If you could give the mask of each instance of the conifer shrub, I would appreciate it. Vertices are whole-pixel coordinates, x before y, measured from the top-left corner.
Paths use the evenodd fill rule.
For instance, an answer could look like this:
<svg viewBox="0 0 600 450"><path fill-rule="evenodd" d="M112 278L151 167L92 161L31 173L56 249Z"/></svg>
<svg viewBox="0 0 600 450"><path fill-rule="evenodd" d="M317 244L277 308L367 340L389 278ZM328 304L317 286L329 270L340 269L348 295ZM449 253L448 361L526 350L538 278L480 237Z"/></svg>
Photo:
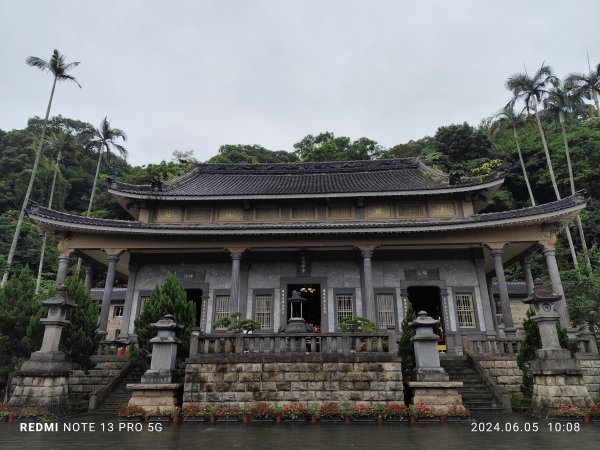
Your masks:
<svg viewBox="0 0 600 450"><path fill-rule="evenodd" d="M158 285L145 303L141 312L135 320L135 327L138 339L139 353L135 350L129 357L135 362L146 361L146 356L151 354L152 346L149 340L156 336L156 330L150 325L164 318L168 314L173 315L176 322L184 327L177 333L181 343L177 358L181 360L185 357L186 352L181 350L187 349L189 345L191 332L195 324L196 317L195 304L187 300L185 290L174 274L168 272L162 284Z"/></svg>

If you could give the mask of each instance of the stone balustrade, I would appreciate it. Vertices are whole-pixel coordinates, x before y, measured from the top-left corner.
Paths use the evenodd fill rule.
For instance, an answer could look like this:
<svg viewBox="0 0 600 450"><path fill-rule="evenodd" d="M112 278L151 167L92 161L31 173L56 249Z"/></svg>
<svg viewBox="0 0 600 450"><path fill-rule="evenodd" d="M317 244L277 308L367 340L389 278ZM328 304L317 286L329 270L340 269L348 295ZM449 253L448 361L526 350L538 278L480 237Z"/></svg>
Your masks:
<svg viewBox="0 0 600 450"><path fill-rule="evenodd" d="M521 339L501 338L502 339L487 338L477 338L475 339L464 339L463 344L467 352L472 355L492 355L515 356L519 353L521 346Z"/></svg>
<svg viewBox="0 0 600 450"><path fill-rule="evenodd" d="M239 335L216 333L204 335L194 332L191 337L190 350L190 358L204 358L225 353L248 354L300 355L305 354L330 354L347 355L356 354L389 355L396 356L398 350L395 333L380 332L370 333L272 333L243 334Z"/></svg>

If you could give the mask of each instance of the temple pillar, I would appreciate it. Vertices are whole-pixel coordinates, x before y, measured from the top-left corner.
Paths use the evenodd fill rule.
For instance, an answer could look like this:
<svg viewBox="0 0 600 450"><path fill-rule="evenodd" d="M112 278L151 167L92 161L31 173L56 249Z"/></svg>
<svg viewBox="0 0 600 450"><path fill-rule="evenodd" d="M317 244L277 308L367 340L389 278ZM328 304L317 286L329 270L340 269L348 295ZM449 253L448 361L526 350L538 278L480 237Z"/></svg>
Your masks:
<svg viewBox="0 0 600 450"><path fill-rule="evenodd" d="M510 337L514 337L516 334L513 321L505 275L503 265L502 257L503 251L501 246L499 247L490 247L491 253L494 259L495 272L498 286L503 319L506 334Z"/></svg>
<svg viewBox="0 0 600 450"><path fill-rule="evenodd" d="M119 341L126 342L130 342L130 334L134 332L133 327L129 326L132 324L132 318L133 304L136 281L139 269L139 264L136 260L136 255L131 253L129 263L129 273L127 289L120 333L118 337Z"/></svg>
<svg viewBox="0 0 600 450"><path fill-rule="evenodd" d="M59 286L64 283L68 273L68 269L70 264L70 256L71 252L60 253L59 259L59 263L56 280L56 286Z"/></svg>
<svg viewBox="0 0 600 450"><path fill-rule="evenodd" d="M544 244L542 253L543 253L545 257L553 292L557 295L561 295L561 299L557 303L557 307L560 318L560 323L562 327L566 328L570 327L570 321L567 308L561 279L556 259L556 253L554 247L547 244Z"/></svg>
<svg viewBox="0 0 600 450"><path fill-rule="evenodd" d="M94 271L92 266L90 264L86 264L85 269L85 279L84 283L85 287L86 294L90 294L92 288Z"/></svg>
<svg viewBox="0 0 600 450"><path fill-rule="evenodd" d="M533 294L534 290L534 282L531 269L531 254L527 254L523 259L523 267L527 293L529 295Z"/></svg>
<svg viewBox="0 0 600 450"><path fill-rule="evenodd" d="M241 262L243 255L244 249L229 249L232 261L231 278L230 311L239 311L240 299L241 286L240 277L240 270Z"/></svg>
<svg viewBox="0 0 600 450"><path fill-rule="evenodd" d="M114 284L116 269L116 267L121 255L125 251L122 249L104 249L108 256L108 264L105 284L102 301L100 316L100 324L98 329L98 333L106 336L109 312L112 298L112 291Z"/></svg>
<svg viewBox="0 0 600 450"><path fill-rule="evenodd" d="M363 262L363 268L364 282L362 296L365 317L377 325L375 310L375 306L372 271L372 261L373 250L365 250L361 249L361 254Z"/></svg>

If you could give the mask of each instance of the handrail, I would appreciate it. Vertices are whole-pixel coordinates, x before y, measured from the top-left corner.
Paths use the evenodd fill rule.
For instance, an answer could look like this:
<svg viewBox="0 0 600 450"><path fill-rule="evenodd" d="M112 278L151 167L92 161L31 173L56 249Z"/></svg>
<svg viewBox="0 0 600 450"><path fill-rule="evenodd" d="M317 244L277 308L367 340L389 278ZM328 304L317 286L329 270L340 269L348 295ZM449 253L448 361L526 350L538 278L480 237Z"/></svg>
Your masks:
<svg viewBox="0 0 600 450"><path fill-rule="evenodd" d="M520 339L504 338L472 338L463 340L466 350L473 355L499 355L516 356L520 350L522 341Z"/></svg>
<svg viewBox="0 0 600 450"><path fill-rule="evenodd" d="M368 333L364 332L342 333L277 333L233 334L219 333L201 334L197 331L193 331L191 336L190 349L190 358L199 355L224 353L251 354L300 354L305 353L338 354L348 355L354 353L397 354L396 332L378 332Z"/></svg>

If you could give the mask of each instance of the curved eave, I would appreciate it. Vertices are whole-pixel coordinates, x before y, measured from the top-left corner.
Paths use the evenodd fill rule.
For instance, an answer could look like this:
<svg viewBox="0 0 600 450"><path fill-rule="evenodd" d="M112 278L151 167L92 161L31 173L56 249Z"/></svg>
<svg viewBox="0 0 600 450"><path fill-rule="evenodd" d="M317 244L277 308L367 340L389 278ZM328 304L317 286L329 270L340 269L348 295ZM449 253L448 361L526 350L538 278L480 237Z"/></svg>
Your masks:
<svg viewBox="0 0 600 450"><path fill-rule="evenodd" d="M247 224L239 225L229 225L218 228L212 227L189 225L185 227L179 227L141 224L140 222L132 222L133 226L127 226L125 220L121 226L113 221L109 224L103 224L103 219L97 219L90 223L80 223L49 217L29 211L29 217L45 228L55 231L67 231L83 233L106 233L143 236L226 236L232 234L249 236L278 235L369 234L445 232L464 230L472 230L515 226L544 223L549 224L557 224L562 227L569 223L585 206L585 200L583 202L560 210L537 214L533 214L522 217L510 217L487 220L481 216L472 216L479 219L454 220L433 222L422 222L371 223L367 224L358 222L327 224L286 224L257 227L253 228Z"/></svg>
<svg viewBox="0 0 600 450"><path fill-rule="evenodd" d="M281 194L260 194L226 195L187 195L151 194L132 192L109 187L108 191L111 195L126 198L143 200L178 201L196 201L219 200L249 200L300 199L329 198L333 197L340 198L372 197L393 196L410 196L433 195L460 193L488 190L491 189L494 193L504 181L504 177L495 180L484 183L464 186L450 186L441 188L431 189L393 191L361 192L344 192Z"/></svg>

